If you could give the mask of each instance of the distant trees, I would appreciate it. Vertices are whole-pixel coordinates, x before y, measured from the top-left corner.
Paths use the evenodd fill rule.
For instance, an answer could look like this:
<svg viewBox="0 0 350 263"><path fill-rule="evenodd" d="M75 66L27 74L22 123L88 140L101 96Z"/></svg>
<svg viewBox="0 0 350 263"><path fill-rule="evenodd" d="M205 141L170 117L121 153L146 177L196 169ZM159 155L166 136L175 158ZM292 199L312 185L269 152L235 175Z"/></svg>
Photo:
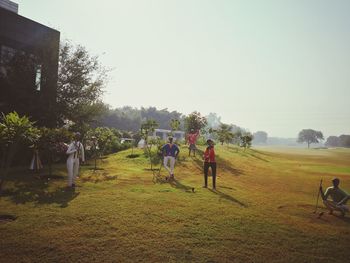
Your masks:
<svg viewBox="0 0 350 263"><path fill-rule="evenodd" d="M326 142L325 145L329 147L350 147L350 135L342 135L338 137L336 136L330 136L328 137Z"/></svg>
<svg viewBox="0 0 350 263"><path fill-rule="evenodd" d="M255 144L264 144L266 143L268 138L268 134L264 131L258 131L254 133L253 136L254 137L253 142Z"/></svg>
<svg viewBox="0 0 350 263"><path fill-rule="evenodd" d="M166 109L159 110L154 107L137 109L129 106L125 106L120 108L110 109L100 117L98 118L97 125L116 128L135 132L139 130L139 128L144 121L151 119L155 120L159 125L158 127L162 129L171 129L171 120L175 119L180 122L178 129L182 128L184 116L180 113L176 111L171 112Z"/></svg>
<svg viewBox="0 0 350 263"><path fill-rule="evenodd" d="M303 130L299 132L297 141L298 143L302 143L306 142L308 145L308 149L310 146L310 144L315 143L319 143L321 139L322 140L325 140L321 131L317 131L310 129L303 129Z"/></svg>

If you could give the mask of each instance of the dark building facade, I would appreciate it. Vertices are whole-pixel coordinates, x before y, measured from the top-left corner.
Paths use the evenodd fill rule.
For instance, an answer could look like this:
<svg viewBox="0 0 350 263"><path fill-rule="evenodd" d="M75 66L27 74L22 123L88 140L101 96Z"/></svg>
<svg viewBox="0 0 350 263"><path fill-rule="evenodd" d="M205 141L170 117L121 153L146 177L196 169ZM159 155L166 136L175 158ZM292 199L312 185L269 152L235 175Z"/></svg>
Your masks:
<svg viewBox="0 0 350 263"><path fill-rule="evenodd" d="M58 68L59 47L60 33L55 30L19 15L15 12L4 8L0 6L0 112L9 113L7 112L16 111L22 115L27 115L39 125L51 127L56 126L56 99Z"/></svg>

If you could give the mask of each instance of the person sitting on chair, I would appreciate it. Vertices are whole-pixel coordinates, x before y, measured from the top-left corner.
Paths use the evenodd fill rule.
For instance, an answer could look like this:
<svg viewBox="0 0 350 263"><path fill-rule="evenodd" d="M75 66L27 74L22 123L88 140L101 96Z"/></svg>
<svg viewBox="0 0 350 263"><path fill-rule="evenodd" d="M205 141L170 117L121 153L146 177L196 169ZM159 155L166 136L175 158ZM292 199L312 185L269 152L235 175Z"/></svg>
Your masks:
<svg viewBox="0 0 350 263"><path fill-rule="evenodd" d="M349 208L346 204L349 198L349 195L341 189L339 188L340 180L337 178L332 179L333 186L327 188L325 194L323 191L322 186L320 186L320 193L323 200L324 205L329 209L329 213L332 214L334 210L342 212L341 213L344 217L346 212L349 212ZM328 200L328 197L331 197L332 200Z"/></svg>

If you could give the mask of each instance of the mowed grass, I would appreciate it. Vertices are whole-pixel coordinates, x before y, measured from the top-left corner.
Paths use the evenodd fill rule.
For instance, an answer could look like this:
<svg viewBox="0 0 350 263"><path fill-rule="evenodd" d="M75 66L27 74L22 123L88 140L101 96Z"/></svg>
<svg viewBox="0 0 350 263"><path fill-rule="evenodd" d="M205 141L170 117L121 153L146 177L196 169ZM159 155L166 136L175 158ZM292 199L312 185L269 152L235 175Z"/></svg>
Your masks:
<svg viewBox="0 0 350 263"><path fill-rule="evenodd" d="M99 170L95 171L88 165L83 167L75 191L66 190L66 174L64 165L55 167L54 176L48 177L44 171L41 177L16 169L9 179L4 193L0 200L0 214L15 215L16 221L0 221L0 262L347 262L350 257L350 216L343 218L326 214L320 219L313 213L320 179L323 178L325 187L335 175L340 178L342 188L350 191L350 150L340 149L284 149L262 148L244 151L233 147L216 146L218 168L217 191L203 189L202 162L201 157L187 157L187 149L183 147L175 172L176 182L170 183L164 182L165 170L161 170L161 179L155 183L146 158L138 150L139 158L129 159L130 150L109 156L99 163Z"/></svg>

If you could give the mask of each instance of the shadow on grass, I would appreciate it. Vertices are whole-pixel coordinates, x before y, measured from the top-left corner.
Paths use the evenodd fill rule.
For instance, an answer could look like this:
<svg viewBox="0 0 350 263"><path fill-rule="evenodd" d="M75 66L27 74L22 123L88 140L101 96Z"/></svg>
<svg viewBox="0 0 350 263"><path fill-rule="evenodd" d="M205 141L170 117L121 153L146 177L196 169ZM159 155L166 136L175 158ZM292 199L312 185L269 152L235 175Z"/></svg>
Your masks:
<svg viewBox="0 0 350 263"><path fill-rule="evenodd" d="M247 207L248 206L235 198L229 195L218 190L213 190L208 188L208 190L215 194L217 194L219 197L232 202L237 204L243 207Z"/></svg>
<svg viewBox="0 0 350 263"><path fill-rule="evenodd" d="M34 174L27 174L24 176L22 175L21 177L17 176L9 177L7 181L10 182L9 186L3 190L0 194L1 197L7 197L13 202L17 204L24 204L28 202L32 202L38 204L51 204L55 203L59 205L63 208L68 206L69 202L75 198L80 194L75 192L75 189L71 188L58 188L53 191L48 190L49 183L49 179L63 179L63 177L59 175L43 175L39 177Z"/></svg>
<svg viewBox="0 0 350 263"><path fill-rule="evenodd" d="M249 149L246 151L240 151L237 149L231 148L227 148L228 151L238 154L242 156L249 157L249 156L265 162L270 162L270 161L260 156L259 156L255 154L268 155L253 149ZM255 153L252 153L253 152Z"/></svg>
<svg viewBox="0 0 350 263"><path fill-rule="evenodd" d="M233 175L238 176L242 175L244 174L242 170L237 168L233 167L232 163L222 158L218 155L216 155L216 157L218 173L220 173L220 169L224 171L227 171ZM203 170L203 160L199 159L198 157L196 158L192 157L192 159L196 165L200 170ZM197 150L197 151L202 157L204 152L201 150Z"/></svg>
<svg viewBox="0 0 350 263"><path fill-rule="evenodd" d="M31 188L26 185L16 185L14 189L9 189L2 192L1 196L6 196L12 201L17 204L24 204L28 202L33 202L37 204L52 204L57 203L60 207L64 208L68 206L69 202L76 198L79 194L79 192L76 192L74 188L61 188L57 189L53 192L46 191L43 187L35 187Z"/></svg>
<svg viewBox="0 0 350 263"><path fill-rule="evenodd" d="M350 218L348 216L334 215L336 217L340 220L347 223L350 223Z"/></svg>
<svg viewBox="0 0 350 263"><path fill-rule="evenodd" d="M173 187L186 192L194 192L195 189L193 187L182 184L181 182L175 179L174 179L170 181L169 180L169 184Z"/></svg>

